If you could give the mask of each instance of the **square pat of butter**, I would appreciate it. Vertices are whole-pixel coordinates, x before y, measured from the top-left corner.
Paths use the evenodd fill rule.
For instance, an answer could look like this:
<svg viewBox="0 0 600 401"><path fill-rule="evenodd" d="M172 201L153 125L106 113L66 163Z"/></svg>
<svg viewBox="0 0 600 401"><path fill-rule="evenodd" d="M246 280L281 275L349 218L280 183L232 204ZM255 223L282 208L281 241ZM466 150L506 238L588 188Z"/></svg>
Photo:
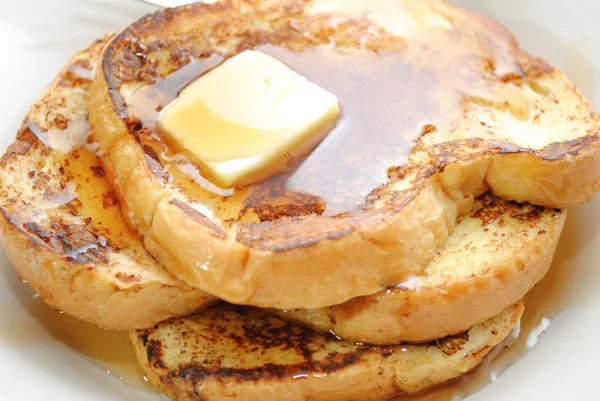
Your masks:
<svg viewBox="0 0 600 401"><path fill-rule="evenodd" d="M224 187L248 185L265 179L282 170L290 157L297 158L311 151L329 132L335 125L340 115L340 108L335 95L312 83L269 55L256 51L248 50L229 59L191 84L168 106L161 113L158 124L163 134L181 150L187 151L200 165L202 171L218 185Z"/></svg>

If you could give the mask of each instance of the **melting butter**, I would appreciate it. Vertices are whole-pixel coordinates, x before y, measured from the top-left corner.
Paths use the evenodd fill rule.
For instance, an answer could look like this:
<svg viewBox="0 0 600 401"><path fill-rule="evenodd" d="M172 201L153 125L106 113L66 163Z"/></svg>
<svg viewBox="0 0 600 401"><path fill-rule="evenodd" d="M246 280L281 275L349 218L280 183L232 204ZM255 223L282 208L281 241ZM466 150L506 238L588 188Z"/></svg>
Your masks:
<svg viewBox="0 0 600 401"><path fill-rule="evenodd" d="M340 109L336 96L312 83L269 55L251 50L236 55L188 86L159 116L159 127L178 150L189 154L206 169L208 174L219 184L225 187L245 185L260 181L279 172L284 167L290 158L294 159L300 157L318 144L334 126L340 114Z"/></svg>

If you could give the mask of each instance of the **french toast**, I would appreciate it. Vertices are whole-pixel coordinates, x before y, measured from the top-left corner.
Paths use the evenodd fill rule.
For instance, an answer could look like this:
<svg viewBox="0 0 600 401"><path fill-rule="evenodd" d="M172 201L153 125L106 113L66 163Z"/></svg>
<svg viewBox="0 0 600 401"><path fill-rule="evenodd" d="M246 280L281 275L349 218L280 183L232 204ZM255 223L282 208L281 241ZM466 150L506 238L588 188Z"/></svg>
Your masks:
<svg viewBox="0 0 600 401"><path fill-rule="evenodd" d="M143 329L169 318L191 313L218 300L198 289L194 289L172 277L147 254L140 239L128 229L120 213L119 206L103 173L96 155L97 145L88 141L88 132L85 124L90 78L104 42L98 42L75 56L33 106L15 142L7 151L1 162L0 185L3 201L0 206L2 231L5 248L19 274L53 307L107 329ZM433 281L430 293L421 287L387 292L318 311L288 311L289 316L306 322L320 330L332 330L350 340L378 343L397 343L403 341L422 341L459 332L497 313L524 294L546 271L565 214L506 202L487 196L482 199L475 213L479 216L496 216L486 220L487 226L474 225L466 218L459 219L451 240L444 249L448 255L460 255L466 245L460 240L463 233L476 237L477 249L464 259L485 260L485 266L465 265L460 257L448 258L446 264L438 262L445 270L441 278L450 277L447 282ZM494 235L508 235L514 239L529 232L532 236L520 242L514 241L495 244ZM435 327L426 326L422 316L439 317L442 309L448 318ZM357 315L339 314L366 300L370 304ZM464 310L464 305L481 296L480 309ZM464 283L458 277L469 272L481 275ZM501 288L510 288L497 297L490 295ZM500 209L515 217L501 218ZM506 260L523 261L516 268ZM431 297L445 291L447 295L436 300ZM398 309L409 315L398 320ZM366 326L360 328L364 318L371 319ZM435 271L435 263L424 272ZM317 319L326 313L328 320ZM333 318L337 323L329 327ZM504 276L504 281L493 280Z"/></svg>
<svg viewBox="0 0 600 401"><path fill-rule="evenodd" d="M565 208L588 201L600 188L599 115L560 71L520 49L514 37L495 21L477 13L465 11L439 0L430 1L228 0L167 9L144 17L115 36L107 46L91 92L90 123L102 150L106 173L120 199L126 220L143 236L145 247L171 274L190 285L229 302L284 309L326 307L373 294L421 273L454 231L457 216L469 213L475 198L488 191L501 198L553 208ZM265 52L338 96L352 131L334 130L306 160L291 161L289 171L244 189L221 190L208 182L194 164L167 148L156 127L157 116L189 82L247 48Z"/></svg>
<svg viewBox="0 0 600 401"><path fill-rule="evenodd" d="M152 14L116 35L110 34L75 55L34 104L0 164L0 236L20 277L31 285L50 306L107 329L126 330L149 381L175 400L384 400L394 396L413 395L464 375L487 357L492 360L512 330L516 337L524 307L522 297L547 273L567 214L560 207L585 201L598 190L597 115L560 72L523 52L505 29L485 17L457 9L437 0L219 0ZM246 188L219 188L187 151L175 152L156 127L156 120L171 101L194 82L250 48L269 54L338 96L343 110L339 123L306 160L287 153L283 172ZM346 149L339 133L346 125L368 129ZM400 141L376 134L391 129L402 131ZM368 116L352 119L365 103Z"/></svg>
<svg viewBox="0 0 600 401"><path fill-rule="evenodd" d="M331 333L350 342L369 344L381 344L418 343L430 341L459 333L496 315L525 296L545 275L550 267L566 217L566 212L506 201L487 195L476 199L473 210L469 215L460 217L446 244L423 271L406 282L373 295L353 299L343 304L319 309L272 310L284 319L292 319L324 333Z"/></svg>
<svg viewBox="0 0 600 401"><path fill-rule="evenodd" d="M162 323L151 329L129 333L140 363L150 381L175 401L207 400L212 401L235 399L240 401L269 400L289 401L326 400L344 401L385 400L398 395L413 394L460 376L473 368L517 326L523 311L523 302L518 302L501 313L459 335L424 345L366 346L338 340L330 335L322 335L269 314L264 310L221 304L194 315Z"/></svg>
<svg viewBox="0 0 600 401"><path fill-rule="evenodd" d="M88 142L89 130L87 123L87 98L93 74L109 35L76 54L36 101L25 118L16 139L0 160L0 230L5 249L18 274L52 307L107 329L121 330L146 328L166 319L191 313L214 301L202 291L192 288L168 274L147 252L138 238L121 217L118 201L104 175L96 155L97 145Z"/></svg>

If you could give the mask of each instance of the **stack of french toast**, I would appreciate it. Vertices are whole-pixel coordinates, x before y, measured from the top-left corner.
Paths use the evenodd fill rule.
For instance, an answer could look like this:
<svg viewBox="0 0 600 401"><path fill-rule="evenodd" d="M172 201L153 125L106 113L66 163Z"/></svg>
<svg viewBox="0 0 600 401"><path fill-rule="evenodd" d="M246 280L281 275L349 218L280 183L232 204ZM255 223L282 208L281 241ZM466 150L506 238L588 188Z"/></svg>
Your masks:
<svg viewBox="0 0 600 401"><path fill-rule="evenodd" d="M140 364L151 382L174 400L386 400L398 395L417 393L469 372L518 325L524 309L523 297L548 272L569 207L589 201L600 188L600 116L560 70L522 50L512 35L495 20L439 0L223 0L192 4L147 15L116 34L109 34L73 56L29 110L15 139L0 161L0 225L5 248L17 272L51 307L108 330L128 330ZM207 123L209 111L221 119Z"/></svg>

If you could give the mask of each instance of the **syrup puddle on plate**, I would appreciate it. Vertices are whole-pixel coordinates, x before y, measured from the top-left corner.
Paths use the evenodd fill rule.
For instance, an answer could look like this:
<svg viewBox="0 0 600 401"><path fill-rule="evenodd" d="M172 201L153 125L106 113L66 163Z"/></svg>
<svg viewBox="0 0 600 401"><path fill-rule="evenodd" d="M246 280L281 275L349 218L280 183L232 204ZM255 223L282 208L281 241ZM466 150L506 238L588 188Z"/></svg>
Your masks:
<svg viewBox="0 0 600 401"><path fill-rule="evenodd" d="M3 304L5 318L0 323L0 345L6 345L10 347L46 347L56 345L53 340L60 342L97 367L117 378L127 385L151 394L159 394L148 382L138 364L127 331L107 331L50 308L28 285L21 283L14 271L7 263L0 268L0 279L4 279L8 287L8 291L12 291L17 299L18 305L10 302ZM45 366L44 369L51 369L51 366Z"/></svg>
<svg viewBox="0 0 600 401"><path fill-rule="evenodd" d="M153 393L157 392L148 382L138 364L126 331L106 331L98 327L79 320L68 315L53 310L44 303L38 295L34 294L29 300L24 301L26 308L38 324L42 326L45 333L32 325L26 324L12 324L8 327L3 327L0 337L0 342L29 343L38 340L45 341L46 339L40 337L46 334L59 341L99 368L130 386L144 391Z"/></svg>
<svg viewBox="0 0 600 401"><path fill-rule="evenodd" d="M571 292L568 278L574 274L568 261L584 243L578 225L583 224L582 219L569 217L553 264L547 276L526 296L525 311L519 327L499 346L488 355L479 367L461 378L416 396L397 398L393 401L458 401L495 381L504 370L519 360L529 348L535 345L545 330L551 329L552 319L566 310ZM128 385L153 394L157 394L145 377L137 362L126 332L113 332L107 331L52 310L36 295L21 283L16 283L12 287L25 308L35 320L50 336L63 343L89 361ZM7 342L14 341L23 342L37 339L28 335L32 329L10 323L0 329L0 340ZM10 272L16 282L14 273Z"/></svg>

